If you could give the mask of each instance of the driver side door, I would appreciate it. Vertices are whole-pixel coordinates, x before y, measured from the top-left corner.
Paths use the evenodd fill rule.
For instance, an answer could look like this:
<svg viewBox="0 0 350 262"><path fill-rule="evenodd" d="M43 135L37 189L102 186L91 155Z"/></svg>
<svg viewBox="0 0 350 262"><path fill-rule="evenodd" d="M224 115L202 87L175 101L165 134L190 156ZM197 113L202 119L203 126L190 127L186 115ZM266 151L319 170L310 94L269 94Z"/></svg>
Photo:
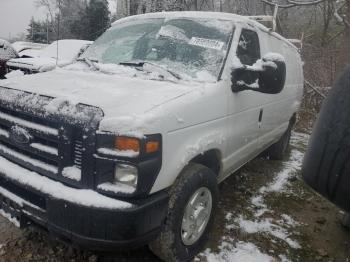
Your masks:
<svg viewBox="0 0 350 262"><path fill-rule="evenodd" d="M228 142L228 160L229 170L232 171L236 170L257 155L259 132L263 111L257 92L251 91L234 92L230 91L228 99ZM261 58L259 37L255 31L250 29L242 29L239 39L236 55L243 65L252 65Z"/></svg>

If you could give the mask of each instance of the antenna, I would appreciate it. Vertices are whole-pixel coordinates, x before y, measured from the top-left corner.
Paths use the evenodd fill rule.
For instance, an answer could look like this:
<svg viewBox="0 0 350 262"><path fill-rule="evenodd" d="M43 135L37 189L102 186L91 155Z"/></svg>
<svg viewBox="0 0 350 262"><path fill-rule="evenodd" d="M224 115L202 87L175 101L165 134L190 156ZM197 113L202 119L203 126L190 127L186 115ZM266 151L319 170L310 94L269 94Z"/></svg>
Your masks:
<svg viewBox="0 0 350 262"><path fill-rule="evenodd" d="M34 43L34 19L32 16L31 25L31 38Z"/></svg>
<svg viewBox="0 0 350 262"><path fill-rule="evenodd" d="M60 18L61 4L61 0L58 0L58 9L59 7L57 21L58 22L57 35L56 48L57 46L56 61L56 67L58 64L59 48L59 42L60 26Z"/></svg>

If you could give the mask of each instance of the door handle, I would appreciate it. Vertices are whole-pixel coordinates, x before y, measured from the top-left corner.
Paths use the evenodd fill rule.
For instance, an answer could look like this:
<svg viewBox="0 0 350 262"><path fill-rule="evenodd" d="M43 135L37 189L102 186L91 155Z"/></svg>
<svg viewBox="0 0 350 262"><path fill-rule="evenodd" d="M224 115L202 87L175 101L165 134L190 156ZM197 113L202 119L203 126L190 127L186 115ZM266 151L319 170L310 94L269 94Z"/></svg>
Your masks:
<svg viewBox="0 0 350 262"><path fill-rule="evenodd" d="M262 121L263 113L263 109L261 109L259 115L259 123L263 122Z"/></svg>

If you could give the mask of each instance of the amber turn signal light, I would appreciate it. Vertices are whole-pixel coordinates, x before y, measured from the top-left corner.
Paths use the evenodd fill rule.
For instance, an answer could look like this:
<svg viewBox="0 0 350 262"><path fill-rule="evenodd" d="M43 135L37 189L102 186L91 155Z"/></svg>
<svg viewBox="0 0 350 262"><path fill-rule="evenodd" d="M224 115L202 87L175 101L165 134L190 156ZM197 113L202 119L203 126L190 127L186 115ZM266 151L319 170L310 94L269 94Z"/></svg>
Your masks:
<svg viewBox="0 0 350 262"><path fill-rule="evenodd" d="M118 150L122 151L126 151L131 150L136 152L140 152L140 142L139 140L135 138L123 137L117 137L115 140L115 148Z"/></svg>
<svg viewBox="0 0 350 262"><path fill-rule="evenodd" d="M146 153L154 153L158 151L159 149L159 142L157 141L150 141L146 143Z"/></svg>

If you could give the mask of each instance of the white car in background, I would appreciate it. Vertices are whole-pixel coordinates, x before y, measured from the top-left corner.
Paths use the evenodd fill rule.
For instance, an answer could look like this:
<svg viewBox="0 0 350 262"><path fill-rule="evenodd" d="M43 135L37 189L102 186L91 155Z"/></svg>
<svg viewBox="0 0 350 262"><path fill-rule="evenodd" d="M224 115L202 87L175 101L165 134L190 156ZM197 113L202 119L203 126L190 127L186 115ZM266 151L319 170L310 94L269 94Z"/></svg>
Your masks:
<svg viewBox="0 0 350 262"><path fill-rule="evenodd" d="M7 62L8 72L20 70L24 73L29 74L50 71L56 67L56 65L63 66L72 63L77 58L85 51L88 46L92 44L92 41L78 40L59 40L54 42L45 48L41 50L37 57L23 57L12 59Z"/></svg>
<svg viewBox="0 0 350 262"><path fill-rule="evenodd" d="M38 57L42 49L46 48L48 45L49 44L36 43L30 42L18 41L13 43L12 42L12 47L15 49L18 54L20 58L27 58L34 57Z"/></svg>

